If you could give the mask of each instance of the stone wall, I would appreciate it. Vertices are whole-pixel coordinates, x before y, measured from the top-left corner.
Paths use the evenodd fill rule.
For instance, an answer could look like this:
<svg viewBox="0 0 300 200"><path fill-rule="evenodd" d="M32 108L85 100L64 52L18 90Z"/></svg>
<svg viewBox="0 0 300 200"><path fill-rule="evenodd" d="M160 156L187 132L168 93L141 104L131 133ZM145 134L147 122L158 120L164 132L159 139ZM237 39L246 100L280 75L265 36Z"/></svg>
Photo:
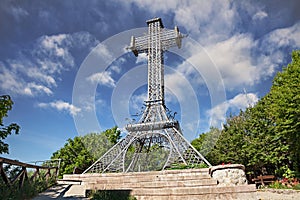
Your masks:
<svg viewBox="0 0 300 200"><path fill-rule="evenodd" d="M231 186L242 185L246 185L248 184L245 173L245 168L243 165L239 164L228 164L226 165L222 165L214 166L210 168L209 172L212 178L216 179L218 182L218 186Z"/></svg>

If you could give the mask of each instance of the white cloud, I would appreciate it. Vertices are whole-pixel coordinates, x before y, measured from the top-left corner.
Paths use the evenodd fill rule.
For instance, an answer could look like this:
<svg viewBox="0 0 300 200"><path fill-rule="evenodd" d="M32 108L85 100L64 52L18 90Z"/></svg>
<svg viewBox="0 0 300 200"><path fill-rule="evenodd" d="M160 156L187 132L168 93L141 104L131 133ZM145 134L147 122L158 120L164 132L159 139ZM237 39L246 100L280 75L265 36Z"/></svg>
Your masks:
<svg viewBox="0 0 300 200"><path fill-rule="evenodd" d="M87 32L79 32L79 33L69 34L63 34L48 36L43 36L37 39L34 44L32 49L22 49L17 53L17 57L8 59L3 62L0 61L1 68L0 73L0 88L6 92L12 94L32 96L36 96L38 94L44 94L49 95L53 94L52 88L57 86L57 80L60 80L60 75L62 71L67 71L75 65L73 56L70 51L76 48L90 50L91 46L94 46L99 42ZM80 43L77 43L79 39Z"/></svg>
<svg viewBox="0 0 300 200"><path fill-rule="evenodd" d="M258 99L257 95L253 93L248 93L244 94L240 94L236 95L233 99L228 100L229 108L237 108L237 110L244 109L250 106L254 106L257 103Z"/></svg>
<svg viewBox="0 0 300 200"><path fill-rule="evenodd" d="M175 10L179 3L178 1L170 0L166 0L162 1L158 0L142 0L144 1L136 0L128 0L127 3L134 3L139 7L143 9L147 9L149 11L153 13L154 12L163 12L165 13L169 11L170 10Z"/></svg>
<svg viewBox="0 0 300 200"><path fill-rule="evenodd" d="M114 65L110 67L111 71L115 72L119 74L121 72L121 68L119 64L119 66L115 65Z"/></svg>
<svg viewBox="0 0 300 200"><path fill-rule="evenodd" d="M108 49L104 44L100 43L94 51L96 51L97 54L101 57L106 60L110 60L112 59L112 55Z"/></svg>
<svg viewBox="0 0 300 200"><path fill-rule="evenodd" d="M257 103L258 99L257 95L253 93L247 93L249 94L242 93L244 94L239 94L235 96L235 97L224 102L218 105L211 109L207 112L208 116L210 116L211 120L211 126L216 126L216 127L220 126L221 123L225 122L226 116L226 112L231 111L234 115L234 113L240 111L238 110L243 110L248 107L251 106L255 105Z"/></svg>
<svg viewBox="0 0 300 200"><path fill-rule="evenodd" d="M62 43L65 39L66 41L67 35L65 34L58 34L60 35L47 36L43 36L41 39L40 43L43 49L47 50L52 53L56 56L60 57L64 57L67 53L67 49L62 48Z"/></svg>
<svg viewBox="0 0 300 200"><path fill-rule="evenodd" d="M251 35L243 34L233 34L239 19L237 9L230 1L221 1L217 0L209 1L195 1L191 0L182 2L172 1L168 7L168 11L174 12L174 19L175 23L185 28L193 39L195 39L200 42L207 51L209 55L217 66L222 76L226 88L231 90L235 89L240 90L240 87L251 86L258 82L260 79L259 73L260 71L258 67L252 63L252 58L251 51L255 46L255 42ZM203 80L199 76L195 77L191 75L195 73L192 66L183 63L177 69L195 83L202 84ZM145 2L134 2L141 8L148 8L151 12L155 12L159 10L156 5ZM187 50L191 52L191 57L192 57L200 52L195 52L191 49ZM199 67L203 64L199 57ZM137 62L142 62L138 57Z"/></svg>
<svg viewBox="0 0 300 200"><path fill-rule="evenodd" d="M24 89L24 93L30 96L34 96L36 94L44 93L48 95L54 94L53 93L48 87L41 85L39 85L35 83L29 83Z"/></svg>
<svg viewBox="0 0 300 200"><path fill-rule="evenodd" d="M141 106L144 102L145 101L147 100L147 93L145 93L147 92L143 93L139 95L134 95L130 98L130 102L129 104L132 109L136 112L141 112L142 110L141 111Z"/></svg>
<svg viewBox="0 0 300 200"><path fill-rule="evenodd" d="M235 28L235 22L240 18L235 14L237 13L233 3L229 1L215 0L208 1L204 0L192 0L182 1L168 0L164 1L154 0L147 0L143 1L133 0L127 1L119 1L119 3L130 5L131 6L127 6L128 10L132 8L131 4L135 4L138 8L146 10L148 12L152 13L153 16L161 15L161 12L166 13L172 13L174 17L175 24L182 26L186 29L188 33L194 37L197 37L203 44L221 40L227 37Z"/></svg>
<svg viewBox="0 0 300 200"><path fill-rule="evenodd" d="M48 85L56 86L56 82L54 78L51 76L44 73L42 73L42 72L39 68L35 67L30 67L32 68L28 68L27 72L27 76L28 76L35 79L40 80L42 82L47 84Z"/></svg>
<svg viewBox="0 0 300 200"><path fill-rule="evenodd" d="M253 38L250 34L237 34L225 40L213 44L207 45L197 49L191 48L188 43L185 50L190 56L181 64L175 68L186 77L195 85L201 85L205 84L204 80L207 81L213 77L211 73L209 78L203 74L199 74L204 77L199 77L196 72L206 72L210 68L216 67L222 78L226 91L241 91L241 89L258 84L263 80L272 76L283 61L284 55L282 51L275 48L276 44L276 40L271 37L255 40ZM290 31L295 34L289 38L296 38L296 31ZM192 63L198 67L195 70L195 66L192 66L188 63ZM257 53L257 49L261 48L261 52ZM207 62L207 57L213 62ZM252 53L255 49L256 54ZM263 43L267 44L260 46Z"/></svg>
<svg viewBox="0 0 300 200"><path fill-rule="evenodd" d="M252 18L254 20L261 20L269 16L268 15L266 12L262 11L259 11L256 13L255 14Z"/></svg>
<svg viewBox="0 0 300 200"><path fill-rule="evenodd" d="M29 14L24 8L18 7L12 7L11 10L11 12L14 18L18 21L20 21L27 17Z"/></svg>
<svg viewBox="0 0 300 200"><path fill-rule="evenodd" d="M170 89L172 93L171 92L170 94L168 90L166 91L167 99L165 100L172 101L174 97L171 93L178 95L176 97L183 100L187 100L189 99L191 94L187 93L187 82L184 75L180 73L172 73L170 74L166 74L165 77L165 85Z"/></svg>
<svg viewBox="0 0 300 200"><path fill-rule="evenodd" d="M63 100L59 100L57 101L56 101L48 103L40 103L39 102L38 107L45 108L46 108L50 107L55 109L59 111L66 111L73 116L78 114L81 110L82 109L78 108L75 106L67 102L61 101Z"/></svg>
<svg viewBox="0 0 300 200"><path fill-rule="evenodd" d="M41 65L41 69L42 68L44 72L52 74L67 70L72 67L74 66L74 59L71 53L70 54L70 49L76 44L72 44L73 40L73 35L62 34L58 34L60 35L44 36L40 37L37 42L36 47L33 51L33 54L37 56L36 58L36 62Z"/></svg>
<svg viewBox="0 0 300 200"><path fill-rule="evenodd" d="M7 91L13 91L16 93L22 94L26 94L26 92L24 90L24 84L22 80L18 79L17 75L12 71L9 71L2 62L1 64L0 62L0 86L2 90Z"/></svg>
<svg viewBox="0 0 300 200"><path fill-rule="evenodd" d="M250 34L240 34L234 35L230 38L221 42L211 45L205 47L210 56L218 68L221 74L227 90L239 90L246 86L252 86L267 78L272 77L278 68L281 67L285 55L287 54L279 48L293 47L298 49L300 45L300 22L290 27L282 29L278 29L273 31L267 35L255 41ZM254 55L253 51L257 52Z"/></svg>
<svg viewBox="0 0 300 200"><path fill-rule="evenodd" d="M141 55L140 53L136 59L136 61L137 65L139 63L147 63L148 57L146 53L141 53Z"/></svg>
<svg viewBox="0 0 300 200"><path fill-rule="evenodd" d="M38 84L35 82L30 82L28 83L18 77L17 73L13 71L9 71L3 64L4 63L0 63L2 70L0 70L0 87L5 91L10 91L11 93L24 95L33 96L37 94L41 94L46 93L44 94L50 95L53 93L50 88L47 87L43 85Z"/></svg>
<svg viewBox="0 0 300 200"><path fill-rule="evenodd" d="M290 27L279 29L273 31L256 41L255 40L255 45L257 53L256 58L252 58L253 63L257 66L257 75L258 81L273 76L276 71L284 65L283 62L286 56L288 56L287 51L294 49L298 49L300 46L300 23L296 23L296 24Z"/></svg>
<svg viewBox="0 0 300 200"><path fill-rule="evenodd" d="M291 46L300 48L300 32L299 23L291 27L274 30L266 37L260 37L255 40L256 36L238 29L244 27L241 20L248 16L257 21L269 18L269 14L264 9L263 3L252 3L245 1L237 3L229 1L218 0L204 1L206 0L167 1L156 3L152 1L142 1L132 0L123 4L134 4L141 9L144 9L155 15L161 12L165 13L169 12L174 15L174 24L184 28L192 39L198 41L209 54L219 69L227 90L241 90L241 88L254 85L259 83L263 80L272 77L276 71L276 68L280 67L287 53L278 47L284 47ZM185 74L189 74L188 69L182 68L178 68ZM187 50L191 52L191 57L199 52L193 52L192 48ZM143 62L143 57L138 57L136 62ZM202 64L200 59L198 64Z"/></svg>
<svg viewBox="0 0 300 200"><path fill-rule="evenodd" d="M116 87L115 82L111 76L111 72L107 71L102 72L96 73L88 77L87 76L87 80L93 83L96 83L110 87Z"/></svg>
<svg viewBox="0 0 300 200"><path fill-rule="evenodd" d="M226 89L240 89L240 86L247 85L252 85L258 81L260 77L258 71L259 73L259 67L252 65L251 52L252 48L255 44L253 40L249 35L240 34L233 36L227 40L223 41L207 47L206 48L211 58L218 68L222 76Z"/></svg>
<svg viewBox="0 0 300 200"><path fill-rule="evenodd" d="M268 35L267 36L266 40L270 43L276 44L276 51L279 47L283 47L290 46L299 47L300 45L300 22L299 22L294 25L290 27L279 29L277 29L273 31Z"/></svg>

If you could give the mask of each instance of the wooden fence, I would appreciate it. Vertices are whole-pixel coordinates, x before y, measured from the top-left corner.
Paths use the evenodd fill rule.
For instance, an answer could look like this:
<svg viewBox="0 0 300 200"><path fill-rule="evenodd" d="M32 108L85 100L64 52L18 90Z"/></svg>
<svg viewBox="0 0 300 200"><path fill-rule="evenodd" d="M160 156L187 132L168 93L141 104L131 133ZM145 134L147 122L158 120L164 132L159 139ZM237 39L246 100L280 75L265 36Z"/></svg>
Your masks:
<svg viewBox="0 0 300 200"><path fill-rule="evenodd" d="M5 183L9 187L13 185L17 182L19 182L19 188L23 187L25 181L28 180L32 182L35 178L37 178L41 176L44 176L47 181L50 177L55 176L56 178L58 171L59 167L57 166L40 166L21 162L1 157L0 158L0 173L1 177ZM4 169L4 165L9 165L17 167L21 168L20 169L14 177L11 177L7 175L7 170ZM33 169L34 170L33 174L29 177L27 170L29 169ZM41 174L41 170L45 170L46 172L45 174Z"/></svg>

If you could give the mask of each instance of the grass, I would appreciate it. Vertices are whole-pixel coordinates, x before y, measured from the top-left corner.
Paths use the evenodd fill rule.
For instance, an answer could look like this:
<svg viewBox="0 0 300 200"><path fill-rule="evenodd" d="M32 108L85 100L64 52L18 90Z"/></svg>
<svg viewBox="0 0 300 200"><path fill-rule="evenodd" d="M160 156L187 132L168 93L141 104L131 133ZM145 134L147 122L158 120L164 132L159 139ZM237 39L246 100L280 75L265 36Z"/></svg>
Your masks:
<svg viewBox="0 0 300 200"><path fill-rule="evenodd" d="M174 164L169 168L165 168L168 170L172 170L187 169L195 169L204 168L208 168L208 165L204 164L206 163L203 163L199 164L195 164L191 165L193 164L188 165L182 164Z"/></svg>
<svg viewBox="0 0 300 200"><path fill-rule="evenodd" d="M18 180L14 185L8 186L3 182L0 182L0 199L3 200L20 200L29 199L36 196L36 195L45 190L51 186L55 183L55 177L51 178L50 177L48 181L43 177L39 177L33 181L26 180L21 188L20 188Z"/></svg>

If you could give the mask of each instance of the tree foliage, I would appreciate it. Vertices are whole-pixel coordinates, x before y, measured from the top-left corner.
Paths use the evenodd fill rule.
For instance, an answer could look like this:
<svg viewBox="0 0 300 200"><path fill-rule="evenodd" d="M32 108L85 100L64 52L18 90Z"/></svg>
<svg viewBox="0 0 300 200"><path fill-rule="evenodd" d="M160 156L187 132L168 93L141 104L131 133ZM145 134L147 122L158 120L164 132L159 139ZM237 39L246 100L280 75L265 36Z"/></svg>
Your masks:
<svg viewBox="0 0 300 200"><path fill-rule="evenodd" d="M74 169L78 169L78 171L82 171L86 169L94 162L99 158L120 139L120 131L116 126L112 128L105 131L101 133L91 133L84 136L78 136L73 139L68 139L66 144L62 148L57 151L53 153L51 159L61 159L60 176L64 174L72 174L74 171Z"/></svg>
<svg viewBox="0 0 300 200"><path fill-rule="evenodd" d="M93 158L87 150L82 141L82 137L76 137L73 139L68 139L66 145L65 143L64 147L57 151L53 153L51 159L61 159L61 162L59 174L60 176L64 174L72 174L75 169L75 168L80 169L84 169L91 165L93 161Z"/></svg>
<svg viewBox="0 0 300 200"><path fill-rule="evenodd" d="M207 158L212 164L229 163L240 163L245 165L249 173L260 174L267 172L275 174L279 176L287 176L296 175L300 170L300 89L299 85L300 75L300 51L294 51L292 55L292 62L275 76L270 92L258 102L255 106L247 108L245 111L241 111L238 116L230 116L226 122L220 136L217 141L213 150L207 154ZM205 138L208 133L206 133L200 138L191 143L199 150L201 146L201 138Z"/></svg>
<svg viewBox="0 0 300 200"><path fill-rule="evenodd" d="M300 171L300 86L299 82L300 78L300 50L292 52L292 62L288 66L284 68L282 72L278 73L274 80L269 96L269 108L268 106L269 115L271 115L275 125L275 132L278 133L278 137L284 138L282 141L288 150L286 153L286 161L285 163L288 168L295 170Z"/></svg>
<svg viewBox="0 0 300 200"><path fill-rule="evenodd" d="M215 144L219 137L221 133L221 132L218 128L212 127L211 127L209 132L208 132L204 134L200 134L199 138L197 138L190 143L203 155L206 156L213 149Z"/></svg>
<svg viewBox="0 0 300 200"><path fill-rule="evenodd" d="M1 96L0 97L0 154L3 153L9 153L8 144L3 141L7 136L12 134L13 133L18 134L20 129L19 125L15 124L17 123L12 123L7 126L6 127L3 123L3 118L7 117L8 115L8 111L10 111L12 109L13 103L9 95L3 95Z"/></svg>
<svg viewBox="0 0 300 200"><path fill-rule="evenodd" d="M121 137L120 135L121 133L117 126L114 127L110 129L105 130L104 133L104 134L111 143L115 144L119 141Z"/></svg>

